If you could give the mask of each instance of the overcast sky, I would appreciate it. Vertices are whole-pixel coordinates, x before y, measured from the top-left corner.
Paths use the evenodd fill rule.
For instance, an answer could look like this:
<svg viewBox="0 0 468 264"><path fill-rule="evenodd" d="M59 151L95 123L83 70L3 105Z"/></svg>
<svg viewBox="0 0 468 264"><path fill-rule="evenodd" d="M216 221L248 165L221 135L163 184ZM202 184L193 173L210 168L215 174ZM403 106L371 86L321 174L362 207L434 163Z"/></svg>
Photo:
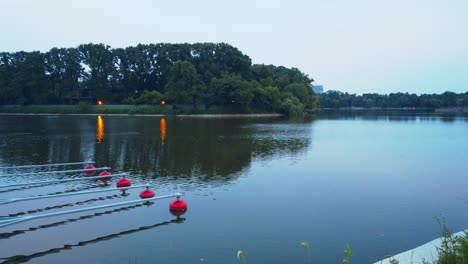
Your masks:
<svg viewBox="0 0 468 264"><path fill-rule="evenodd" d="M38 50L46 51L53 47L75 47L83 43L103 43L115 47L133 46L139 43L226 42L238 48L256 63L272 64L298 68L313 78L327 90L337 90L360 94L368 92L388 93L397 91L415 93L440 93L447 90L458 92L468 92L468 0L326 0L243 0L229 1L215 0L179 1L139 0L68 0L0 0L0 51Z"/></svg>

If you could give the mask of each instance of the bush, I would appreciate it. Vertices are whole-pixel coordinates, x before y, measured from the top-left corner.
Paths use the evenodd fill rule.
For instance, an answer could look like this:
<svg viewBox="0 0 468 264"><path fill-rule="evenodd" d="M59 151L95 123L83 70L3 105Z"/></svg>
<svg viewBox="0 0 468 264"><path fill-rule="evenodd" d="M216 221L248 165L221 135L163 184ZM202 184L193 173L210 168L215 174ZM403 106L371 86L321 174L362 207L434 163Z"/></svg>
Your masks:
<svg viewBox="0 0 468 264"><path fill-rule="evenodd" d="M292 118L298 118L303 117L304 113L304 107L302 103L295 97L287 97L283 102L283 108L288 115Z"/></svg>
<svg viewBox="0 0 468 264"><path fill-rule="evenodd" d="M142 104L159 105L161 102L163 98L163 96L160 92L156 91L151 91L145 90L138 98L134 100L134 103L137 104Z"/></svg>
<svg viewBox="0 0 468 264"><path fill-rule="evenodd" d="M439 248L437 248L438 254L438 259L437 264L468 264L468 232L464 232L464 236L454 236L444 225L443 230L442 246Z"/></svg>
<svg viewBox="0 0 468 264"><path fill-rule="evenodd" d="M91 111L91 107L92 108L90 103L89 102L81 101L80 103L79 101L78 107L78 111L82 113L89 113Z"/></svg>

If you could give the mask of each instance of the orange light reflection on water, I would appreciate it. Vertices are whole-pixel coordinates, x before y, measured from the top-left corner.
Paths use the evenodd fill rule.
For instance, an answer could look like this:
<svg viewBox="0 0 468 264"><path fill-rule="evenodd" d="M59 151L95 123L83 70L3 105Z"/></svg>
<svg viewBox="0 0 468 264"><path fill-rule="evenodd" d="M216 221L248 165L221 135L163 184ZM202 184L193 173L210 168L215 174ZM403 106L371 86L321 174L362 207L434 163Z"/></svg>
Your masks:
<svg viewBox="0 0 468 264"><path fill-rule="evenodd" d="M104 123L103 118L99 115L97 118L97 135L96 133L97 138L97 142L100 143L101 143L104 136Z"/></svg>
<svg viewBox="0 0 468 264"><path fill-rule="evenodd" d="M160 121L160 136L162 145L164 145L164 141L166 137L166 122L165 118L161 118Z"/></svg>

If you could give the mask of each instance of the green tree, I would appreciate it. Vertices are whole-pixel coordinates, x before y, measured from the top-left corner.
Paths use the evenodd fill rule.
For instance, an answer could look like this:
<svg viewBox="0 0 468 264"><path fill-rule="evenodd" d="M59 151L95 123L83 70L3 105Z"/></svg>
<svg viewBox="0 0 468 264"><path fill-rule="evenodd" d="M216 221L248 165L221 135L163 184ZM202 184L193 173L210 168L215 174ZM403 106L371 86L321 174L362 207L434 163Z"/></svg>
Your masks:
<svg viewBox="0 0 468 264"><path fill-rule="evenodd" d="M13 95L10 84L14 77L13 77L15 69L14 68L14 64L12 60L13 54L5 52L0 53L0 104L6 104L13 103L17 98L12 97Z"/></svg>
<svg viewBox="0 0 468 264"><path fill-rule="evenodd" d="M462 98L461 101L461 105L465 107L468 107L468 92L461 97Z"/></svg>
<svg viewBox="0 0 468 264"><path fill-rule="evenodd" d="M449 91L445 92L441 95L441 105L444 107L452 107L456 106L457 96L457 94L453 92L447 92Z"/></svg>
<svg viewBox="0 0 468 264"><path fill-rule="evenodd" d="M107 102L112 101L112 86L114 82L114 70L113 57L110 46L102 44L91 44L80 45L78 48L81 58L81 62L85 68L81 77L87 88L91 90L94 100L101 99Z"/></svg>
<svg viewBox="0 0 468 264"><path fill-rule="evenodd" d="M114 49L106 45L89 43L81 45L76 48L54 48L45 53L33 52L0 53L0 104L25 104L36 103L59 104L76 103L78 99L103 100L107 103L123 103L138 100L142 102L157 101L158 94L148 92L155 91L167 95L174 103L192 104L195 109L198 103L203 102L207 105L216 105L237 112L261 111L272 112L284 112L283 103L284 93L289 93L296 97L307 110L315 107L317 99L309 88L312 79L297 69L271 65L252 65L250 58L234 47L225 43L217 43L173 44L161 43Z"/></svg>
<svg viewBox="0 0 468 264"><path fill-rule="evenodd" d="M43 104L47 102L48 84L44 64L44 54L39 52L34 52L26 53L20 52L15 54L16 65L15 66L13 78L9 85L12 95L17 98L15 103L24 104Z"/></svg>
<svg viewBox="0 0 468 264"><path fill-rule="evenodd" d="M168 82L166 86L166 94L168 99L172 102L178 104L185 104L189 103L192 104L194 109L197 109L197 104L201 99L203 95L204 86L199 75L196 70L194 65L188 61L177 61L170 70L169 75Z"/></svg>
<svg viewBox="0 0 468 264"><path fill-rule="evenodd" d="M226 75L221 78L214 78L211 83L209 87L208 93L208 97L210 100L208 104L211 105L225 106L235 111L248 112L250 108L250 105L255 96L254 93L255 83L244 80L239 76Z"/></svg>
<svg viewBox="0 0 468 264"><path fill-rule="evenodd" d="M147 104L156 105L160 104L163 98L163 96L160 92L156 91L151 91L145 90L135 101L136 104Z"/></svg>
<svg viewBox="0 0 468 264"><path fill-rule="evenodd" d="M80 78L83 72L83 70L80 64L80 58L78 50L73 48L67 49L60 49L54 48L45 54L45 65L46 73L49 78L48 98L47 103L62 104L68 104L72 102L72 98L77 96L81 87L80 82Z"/></svg>
<svg viewBox="0 0 468 264"><path fill-rule="evenodd" d="M281 93L277 87L270 86L264 87L259 86L254 89L254 98L252 104L255 108L269 112L281 112Z"/></svg>
<svg viewBox="0 0 468 264"><path fill-rule="evenodd" d="M311 87L303 83L293 83L285 87L285 92L289 92L297 98L298 98L303 105L306 110L311 110L317 107L318 99L316 95L312 90Z"/></svg>
<svg viewBox="0 0 468 264"><path fill-rule="evenodd" d="M289 117L296 118L301 117L303 116L305 111L304 108L303 104L295 97L288 93L284 95L284 99L282 104L284 109L285 113L287 113Z"/></svg>

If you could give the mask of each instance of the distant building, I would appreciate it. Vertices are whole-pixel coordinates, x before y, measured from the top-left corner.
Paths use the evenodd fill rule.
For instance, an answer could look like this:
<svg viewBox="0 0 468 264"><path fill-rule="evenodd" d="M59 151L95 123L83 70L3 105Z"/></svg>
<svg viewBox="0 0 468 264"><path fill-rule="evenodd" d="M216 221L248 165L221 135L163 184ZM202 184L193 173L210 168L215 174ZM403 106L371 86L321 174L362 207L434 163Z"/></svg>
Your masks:
<svg viewBox="0 0 468 264"><path fill-rule="evenodd" d="M323 90L323 85L316 85L312 84L310 85L312 90L316 93L318 94L323 93L324 89Z"/></svg>

